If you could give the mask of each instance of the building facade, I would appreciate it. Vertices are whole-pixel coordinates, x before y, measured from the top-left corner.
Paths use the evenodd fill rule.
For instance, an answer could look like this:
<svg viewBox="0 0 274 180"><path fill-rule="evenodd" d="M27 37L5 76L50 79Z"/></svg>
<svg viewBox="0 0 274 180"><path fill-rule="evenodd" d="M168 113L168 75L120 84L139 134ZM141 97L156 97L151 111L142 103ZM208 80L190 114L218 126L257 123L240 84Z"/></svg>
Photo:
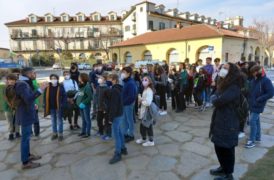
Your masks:
<svg viewBox="0 0 274 180"><path fill-rule="evenodd" d="M6 48L0 48L0 59L6 59L10 58L10 50Z"/></svg>

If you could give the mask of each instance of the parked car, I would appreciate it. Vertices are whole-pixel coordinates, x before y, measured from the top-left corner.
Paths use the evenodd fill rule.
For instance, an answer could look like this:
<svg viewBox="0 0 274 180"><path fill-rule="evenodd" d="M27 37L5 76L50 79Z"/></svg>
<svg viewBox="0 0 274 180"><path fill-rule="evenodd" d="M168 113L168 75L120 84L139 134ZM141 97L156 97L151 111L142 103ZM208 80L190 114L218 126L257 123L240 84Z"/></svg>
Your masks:
<svg viewBox="0 0 274 180"><path fill-rule="evenodd" d="M52 67L54 69L64 69L64 66L59 63L55 63Z"/></svg>

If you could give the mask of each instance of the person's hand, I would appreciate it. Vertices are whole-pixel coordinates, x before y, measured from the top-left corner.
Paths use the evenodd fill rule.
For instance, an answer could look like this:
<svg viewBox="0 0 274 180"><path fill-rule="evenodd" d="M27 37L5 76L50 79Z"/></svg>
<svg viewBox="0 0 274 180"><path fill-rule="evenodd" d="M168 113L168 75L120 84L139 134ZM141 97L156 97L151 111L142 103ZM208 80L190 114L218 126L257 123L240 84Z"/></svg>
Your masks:
<svg viewBox="0 0 274 180"><path fill-rule="evenodd" d="M84 109L86 107L85 104L81 103L80 103L79 107L80 109Z"/></svg>
<svg viewBox="0 0 274 180"><path fill-rule="evenodd" d="M39 108L39 107L36 103L35 105L35 110L38 110Z"/></svg>
<svg viewBox="0 0 274 180"><path fill-rule="evenodd" d="M216 84L214 80L211 85L214 86L216 86Z"/></svg>
<svg viewBox="0 0 274 180"><path fill-rule="evenodd" d="M49 83L47 82L43 82L41 86L40 87L40 88L43 92L49 85Z"/></svg>

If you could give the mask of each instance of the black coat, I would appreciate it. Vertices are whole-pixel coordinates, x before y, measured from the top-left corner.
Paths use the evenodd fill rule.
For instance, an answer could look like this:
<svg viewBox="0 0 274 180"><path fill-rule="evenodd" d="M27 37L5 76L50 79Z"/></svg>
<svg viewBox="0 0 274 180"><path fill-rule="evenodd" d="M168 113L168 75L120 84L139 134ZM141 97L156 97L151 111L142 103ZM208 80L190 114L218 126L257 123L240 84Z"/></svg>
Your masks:
<svg viewBox="0 0 274 180"><path fill-rule="evenodd" d="M123 87L121 85L117 84L115 86L114 84L110 90L109 89L106 96L107 96L109 102L109 106L106 108L108 109L107 111L109 118L110 121L113 122L115 118L119 117L123 115L123 96L122 98Z"/></svg>
<svg viewBox="0 0 274 180"><path fill-rule="evenodd" d="M212 142L216 145L220 147L226 148L230 148L234 147L238 145L239 122L239 118L236 111L237 104L239 104L240 94L240 87L235 84L231 84L225 91L221 93L216 93L215 95L217 96L212 102L215 107L212 117L211 125L210 130L210 137Z"/></svg>

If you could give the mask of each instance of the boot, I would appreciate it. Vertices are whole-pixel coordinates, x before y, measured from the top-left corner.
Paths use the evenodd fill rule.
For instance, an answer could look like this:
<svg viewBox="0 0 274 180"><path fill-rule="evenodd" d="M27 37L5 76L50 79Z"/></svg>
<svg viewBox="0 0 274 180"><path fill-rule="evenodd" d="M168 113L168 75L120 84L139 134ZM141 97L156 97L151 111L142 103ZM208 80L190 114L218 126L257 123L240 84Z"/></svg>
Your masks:
<svg viewBox="0 0 274 180"><path fill-rule="evenodd" d="M128 155L128 153L127 148L122 148L121 150L121 154L124 155Z"/></svg>
<svg viewBox="0 0 274 180"><path fill-rule="evenodd" d="M213 169L210 170L210 174L214 176L220 176L225 175L224 171L223 171L222 167L217 167L219 168Z"/></svg>
<svg viewBox="0 0 274 180"><path fill-rule="evenodd" d="M115 153L111 160L110 159L109 164L114 164L120 161L121 161L121 153Z"/></svg>
<svg viewBox="0 0 274 180"><path fill-rule="evenodd" d="M220 176L215 178L214 180L234 180L234 178L232 174L225 174L227 175Z"/></svg>

